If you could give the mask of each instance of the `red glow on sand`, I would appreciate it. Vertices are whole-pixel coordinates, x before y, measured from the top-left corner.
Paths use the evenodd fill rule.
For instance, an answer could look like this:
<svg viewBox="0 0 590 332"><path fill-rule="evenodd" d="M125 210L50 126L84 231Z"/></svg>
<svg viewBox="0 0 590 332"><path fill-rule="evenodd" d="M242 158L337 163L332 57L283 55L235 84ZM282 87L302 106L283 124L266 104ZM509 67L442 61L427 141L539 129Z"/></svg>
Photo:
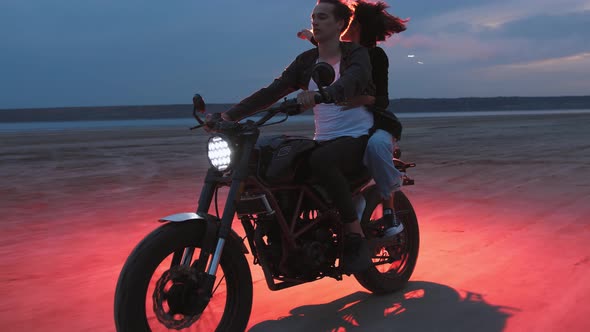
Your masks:
<svg viewBox="0 0 590 332"><path fill-rule="evenodd" d="M419 289L417 290L411 291L404 294L404 299L408 300L411 299L419 299L424 297L424 291L423 289Z"/></svg>
<svg viewBox="0 0 590 332"><path fill-rule="evenodd" d="M358 327L360 326L356 319L355 318L352 314L348 314L343 317L343 319L344 321L354 327ZM344 328L340 328L344 331L346 330Z"/></svg>
<svg viewBox="0 0 590 332"><path fill-rule="evenodd" d="M398 314L406 309L402 308L400 303L397 303L392 306L393 307L387 308L384 311L384 312L383 316L386 317L393 314L394 315Z"/></svg>
<svg viewBox="0 0 590 332"><path fill-rule="evenodd" d="M354 306L354 305L359 303L362 300L356 300L358 301L354 301L347 304L342 307L339 311L343 311L349 308L350 307Z"/></svg>
<svg viewBox="0 0 590 332"><path fill-rule="evenodd" d="M492 196L479 199L460 194L437 195L436 200L409 191L409 196L417 212L421 229L420 257L414 274L405 291L383 296L371 296L351 277L339 282L329 279L276 292L267 289L259 266L251 266L254 282L254 303L249 326L252 331L299 331L319 326L328 331L367 330L381 331L374 326L395 326L401 330L418 330L431 327L427 320L450 330L459 327L458 318L464 313L474 313L503 328L511 326L511 317L516 317L513 330L523 326L534 326L537 316L526 311L552 302L530 296L552 290L545 278L558 270L561 265L554 266L539 258L550 242L552 252L561 252L560 261L572 261L568 274L574 276L589 264L574 253L587 251L587 243L571 237L585 231L570 224L571 230L555 233L555 228L538 223L542 215L529 207L531 202L512 199L509 204ZM21 236L23 230L8 226L1 243L11 250L2 252L3 260L0 267L7 277L0 287L0 292L15 300L2 305L0 320L15 330L32 331L62 331L75 330L112 331L113 294L120 269L131 249L149 232L159 226L156 220L165 215L190 209L191 199L180 201L162 198L152 198L145 203L143 196L127 202L116 201L105 204L83 194L76 201L88 203L69 208L65 205L57 218L22 226L28 230L27 241ZM523 227L528 229L527 236L509 237ZM241 234L240 226L236 222L235 229ZM63 320L63 315L74 315L69 319ZM569 306L568 313L577 308ZM35 201L22 203L34 205Z"/></svg>
<svg viewBox="0 0 590 332"><path fill-rule="evenodd" d="M166 211L166 207L152 201L149 212L135 215L133 223L125 224L123 218L127 213L122 208L106 211L103 218L118 221L102 229L97 227L89 233L88 227L71 227L85 222L71 215L54 225L71 225L60 230L59 226L53 228L41 227L39 231L45 234L40 237L45 255L52 260L41 259L37 251L27 250L29 242L13 243L15 251L20 253L17 259L9 259L3 270L12 275L26 275L43 277L45 281L41 284L31 284L24 279L13 279L1 287L5 294L18 300L12 303L12 311L19 314L7 316L8 308L2 312L2 321L17 329L35 331L39 325L29 318L38 317L53 330L67 330L73 327L50 312L68 312L72 302L79 308L76 329L89 324L103 331L112 330L112 299L118 273L128 253L141 238L158 226L156 220L168 212L158 214L152 211ZM345 331L365 326L367 317L373 317L376 310L383 319L409 316L427 309L421 309L422 302L426 308L431 301L440 301L438 291L431 295L422 287L384 297L371 297L352 277L340 282L330 279L278 292L269 292L262 280L260 266L251 266L255 287L255 300L249 326L255 331L274 331L261 327L263 323L274 323L283 328L293 325L293 330L300 330L301 326L327 320L326 330ZM456 250L447 236L466 236L460 232L439 232L438 228L454 230L460 229L464 221L474 220L476 215L486 215L485 208L474 208L468 213L449 223L432 216L428 210L418 210L424 224L422 256L419 260L416 274L422 281L429 271L437 271L437 276L429 280L436 281L454 280L467 273L465 269L446 269L434 260L442 250ZM443 288L444 302L451 308L465 304L479 303L493 311L480 296L474 293L463 298L454 288ZM495 238L486 236L482 233L468 235L480 244L493 242ZM476 281L470 283L472 289L480 290L491 286L486 281ZM494 253L486 253L485 260L493 261ZM294 320L286 325L280 325L281 321ZM58 278L47 278L47 276L61 276ZM69 300L55 302L59 298ZM94 218L93 214L84 218Z"/></svg>

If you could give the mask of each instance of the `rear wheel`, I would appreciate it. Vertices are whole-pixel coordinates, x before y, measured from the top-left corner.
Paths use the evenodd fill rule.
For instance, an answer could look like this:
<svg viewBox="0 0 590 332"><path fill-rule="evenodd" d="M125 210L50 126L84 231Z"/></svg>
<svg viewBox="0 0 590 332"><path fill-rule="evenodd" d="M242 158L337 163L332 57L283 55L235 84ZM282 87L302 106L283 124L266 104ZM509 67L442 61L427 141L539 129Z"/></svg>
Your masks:
<svg viewBox="0 0 590 332"><path fill-rule="evenodd" d="M115 320L117 331L244 331L247 325L252 307L252 283L250 271L247 261L238 244L230 238L227 239L213 286L213 294L210 299L202 290L207 278L205 273L198 274L194 268L198 260L206 224L197 222L167 223L158 228L141 241L128 258L120 274L115 295ZM186 248L195 248L192 258L184 258L184 265L179 260Z"/></svg>
<svg viewBox="0 0 590 332"><path fill-rule="evenodd" d="M369 291L379 294L394 292L404 287L413 273L417 260L419 248L419 229L416 214L410 202L403 192L397 191L394 197L394 204L396 212L400 217L405 229L394 238L371 248L373 265L369 270L354 275L358 282ZM380 196L375 186L371 186L365 190L366 207L361 223L366 236L369 240L378 238L382 235L383 225L380 225L379 220L382 216L382 205Z"/></svg>

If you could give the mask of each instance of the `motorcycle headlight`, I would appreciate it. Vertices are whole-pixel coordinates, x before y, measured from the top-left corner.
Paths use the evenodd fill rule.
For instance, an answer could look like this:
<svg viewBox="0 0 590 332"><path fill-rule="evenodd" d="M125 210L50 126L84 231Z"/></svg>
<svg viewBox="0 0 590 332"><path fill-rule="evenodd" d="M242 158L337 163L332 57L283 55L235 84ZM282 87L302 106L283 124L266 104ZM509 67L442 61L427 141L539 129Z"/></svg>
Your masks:
<svg viewBox="0 0 590 332"><path fill-rule="evenodd" d="M233 151L230 145L230 141L220 136L214 136L209 139L208 144L208 158L212 166L216 168L219 171L223 171L227 170L230 166L232 162Z"/></svg>

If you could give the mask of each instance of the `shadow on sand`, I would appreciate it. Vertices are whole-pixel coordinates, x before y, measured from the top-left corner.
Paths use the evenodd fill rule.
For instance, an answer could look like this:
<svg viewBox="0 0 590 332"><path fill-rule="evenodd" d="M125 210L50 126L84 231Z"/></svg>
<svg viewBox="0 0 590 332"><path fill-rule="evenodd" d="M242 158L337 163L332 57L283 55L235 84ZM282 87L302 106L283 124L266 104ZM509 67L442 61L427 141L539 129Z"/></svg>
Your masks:
<svg viewBox="0 0 590 332"><path fill-rule="evenodd" d="M408 283L405 289L397 293L381 296L372 295L365 292L356 292L326 304L302 306L292 309L289 316L261 322L251 328L249 332L274 331L347 331L462 331L497 332L503 330L507 320L516 309L488 304L479 293L463 292L464 296L450 287L434 283L417 281Z"/></svg>

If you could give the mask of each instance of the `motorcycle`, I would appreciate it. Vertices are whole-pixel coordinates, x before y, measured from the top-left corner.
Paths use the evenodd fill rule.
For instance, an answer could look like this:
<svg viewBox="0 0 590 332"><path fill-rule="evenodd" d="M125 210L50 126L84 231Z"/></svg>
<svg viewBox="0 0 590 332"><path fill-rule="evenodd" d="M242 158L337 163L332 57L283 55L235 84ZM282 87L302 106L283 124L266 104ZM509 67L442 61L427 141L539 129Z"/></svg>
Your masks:
<svg viewBox="0 0 590 332"><path fill-rule="evenodd" d="M309 138L281 136L260 137L260 128L284 122L302 109L296 100L286 100L278 106L263 110L267 113L256 121L250 119L244 122L203 121L197 113L204 113L205 103L199 95L195 95L193 114L199 125L190 129L206 128L211 134L207 144L210 167L204 180L196 212L174 214L160 219L163 224L148 235L135 247L124 264L116 286L114 310L117 331L185 330L216 331L244 331L250 318L253 296L252 274L245 255L251 253L254 265L260 265L268 288L275 291L319 280L327 276L341 281L344 274L341 267L343 235L340 218L330 199L305 166L306 157L317 143ZM381 199L367 171L362 170L349 178L355 206L371 251L373 266L366 271L352 275L365 289L377 294L389 293L401 289L408 281L416 264L419 246L419 232L416 214L409 200L401 190L394 195L396 211L405 229L393 238L382 238L385 226L381 221ZM332 84L335 75L330 65L319 63L313 69L313 78L319 87L323 103L328 101L322 87ZM402 172L404 185L411 185L415 182L405 172L416 164L403 162L397 152L393 163ZM219 214L218 191L225 186L229 188L222 215ZM243 226L245 237L241 238L232 228L235 216ZM278 115L284 115L282 120L267 123ZM208 212L215 200L215 215Z"/></svg>

